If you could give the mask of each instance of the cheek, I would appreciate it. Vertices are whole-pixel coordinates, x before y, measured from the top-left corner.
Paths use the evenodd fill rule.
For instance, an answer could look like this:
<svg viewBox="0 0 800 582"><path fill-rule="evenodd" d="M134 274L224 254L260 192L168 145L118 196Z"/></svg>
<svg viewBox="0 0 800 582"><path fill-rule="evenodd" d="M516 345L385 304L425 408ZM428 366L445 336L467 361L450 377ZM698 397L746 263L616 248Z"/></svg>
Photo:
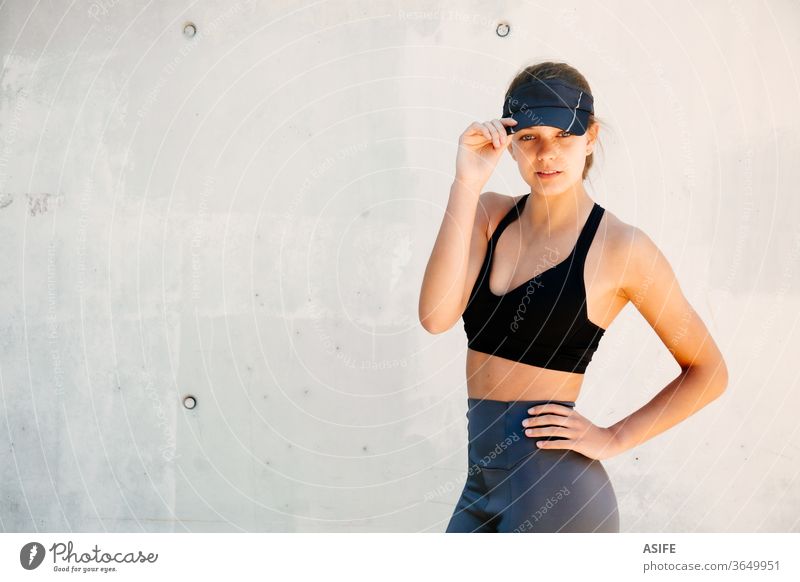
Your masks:
<svg viewBox="0 0 800 582"><path fill-rule="evenodd" d="M572 163L579 166L583 164L586 157L586 144L578 142L579 143L570 144L568 147L562 148L562 152L565 158L569 159L571 164Z"/></svg>
<svg viewBox="0 0 800 582"><path fill-rule="evenodd" d="M582 154L587 149L586 140L570 140L572 141L561 148L566 152L568 152L572 155L577 154Z"/></svg>

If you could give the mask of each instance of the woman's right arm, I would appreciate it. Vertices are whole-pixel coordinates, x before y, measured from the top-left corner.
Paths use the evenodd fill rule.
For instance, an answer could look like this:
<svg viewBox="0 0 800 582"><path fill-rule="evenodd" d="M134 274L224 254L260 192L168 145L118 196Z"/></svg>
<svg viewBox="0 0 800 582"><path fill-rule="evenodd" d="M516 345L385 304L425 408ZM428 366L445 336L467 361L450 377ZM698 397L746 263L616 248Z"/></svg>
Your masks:
<svg viewBox="0 0 800 582"><path fill-rule="evenodd" d="M511 142L511 136L506 134L505 126L517 123L508 117L483 123L474 122L459 138L459 150L456 163L456 177L451 187L446 210L423 279L419 302L419 318L423 327L432 334L441 333L451 328L463 314L470 293L466 285L472 242L475 236L485 236L487 222L483 217L476 223L477 207L485 203L485 196L480 193L502 154Z"/></svg>
<svg viewBox="0 0 800 582"><path fill-rule="evenodd" d="M419 302L419 318L422 325L428 332L436 334L446 331L451 328L463 313L464 293L469 261L469 253L475 227L475 219L482 188L481 184L467 184L455 180L450 189L450 194L442 223L424 274Z"/></svg>

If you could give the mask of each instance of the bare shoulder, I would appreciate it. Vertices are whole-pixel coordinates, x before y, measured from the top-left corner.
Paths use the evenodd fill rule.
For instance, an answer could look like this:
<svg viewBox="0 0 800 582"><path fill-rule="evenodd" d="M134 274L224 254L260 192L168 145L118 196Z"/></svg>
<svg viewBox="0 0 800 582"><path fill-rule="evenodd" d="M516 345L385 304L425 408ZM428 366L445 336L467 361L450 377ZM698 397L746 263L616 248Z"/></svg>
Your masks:
<svg viewBox="0 0 800 582"><path fill-rule="evenodd" d="M674 278L674 274L668 261L657 245L643 229L622 220L612 212L605 210L604 215L604 224L601 228L609 261L619 269L620 294L632 299L632 295L637 293L657 279L666 280Z"/></svg>
<svg viewBox="0 0 800 582"><path fill-rule="evenodd" d="M503 218L517 203L524 195L515 196L511 196L490 191L482 193L480 199L479 212L484 213L483 224L487 240L489 239L499 223Z"/></svg>
<svg viewBox="0 0 800 582"><path fill-rule="evenodd" d="M600 227L600 233L603 239L604 245L612 255L614 259L623 258L629 254L633 246L641 243L643 232L635 226L626 222L619 218L616 214L605 208L603 215L603 220Z"/></svg>

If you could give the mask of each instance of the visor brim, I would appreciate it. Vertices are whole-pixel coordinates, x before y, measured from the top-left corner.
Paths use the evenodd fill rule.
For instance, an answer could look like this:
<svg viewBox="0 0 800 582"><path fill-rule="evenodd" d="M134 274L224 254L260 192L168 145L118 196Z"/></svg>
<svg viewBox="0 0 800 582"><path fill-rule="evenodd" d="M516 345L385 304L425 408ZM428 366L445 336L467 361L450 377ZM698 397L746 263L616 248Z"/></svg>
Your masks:
<svg viewBox="0 0 800 582"><path fill-rule="evenodd" d="M538 126L549 126L567 130L574 135L584 135L588 127L590 112L579 109L575 110L562 107L541 107L539 108L529 108L513 113L510 117L518 122L514 126L506 127L507 134L512 134L529 127Z"/></svg>

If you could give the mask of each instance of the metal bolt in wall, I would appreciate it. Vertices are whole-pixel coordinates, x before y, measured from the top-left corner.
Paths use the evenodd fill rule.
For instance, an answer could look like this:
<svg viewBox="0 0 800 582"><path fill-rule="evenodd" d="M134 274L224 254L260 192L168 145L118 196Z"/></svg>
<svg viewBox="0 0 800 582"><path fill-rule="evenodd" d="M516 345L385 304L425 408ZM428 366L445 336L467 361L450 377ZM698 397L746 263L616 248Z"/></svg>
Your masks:
<svg viewBox="0 0 800 582"><path fill-rule="evenodd" d="M502 22L497 26L496 31L497 35L501 37L504 37L508 35L510 31L510 25L504 22Z"/></svg>
<svg viewBox="0 0 800 582"><path fill-rule="evenodd" d="M196 406L196 399L192 396L186 396L183 401L184 407L190 410L194 409Z"/></svg>
<svg viewBox="0 0 800 582"><path fill-rule="evenodd" d="M188 38L193 38L195 35L197 30L195 25L192 23L186 23L183 29L183 34Z"/></svg>

